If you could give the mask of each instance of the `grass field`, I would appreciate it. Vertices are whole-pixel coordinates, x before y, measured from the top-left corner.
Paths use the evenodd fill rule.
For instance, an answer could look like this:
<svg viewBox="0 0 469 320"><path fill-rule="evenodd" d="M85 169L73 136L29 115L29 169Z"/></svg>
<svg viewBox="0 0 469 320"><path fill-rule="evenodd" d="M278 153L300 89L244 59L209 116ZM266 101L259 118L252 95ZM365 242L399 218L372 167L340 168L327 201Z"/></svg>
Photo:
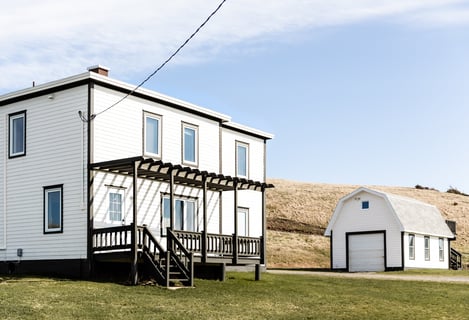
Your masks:
<svg viewBox="0 0 469 320"><path fill-rule="evenodd" d="M154 286L143 286L131 287L117 284L35 278L0 278L0 319L7 319L379 319L439 319L448 318L461 319L467 317L467 302L469 298L468 285L446 283L336 278L320 276L279 275L263 274L260 282L253 281L253 273L228 273L226 282L196 280L194 288L174 290L169 290Z"/></svg>

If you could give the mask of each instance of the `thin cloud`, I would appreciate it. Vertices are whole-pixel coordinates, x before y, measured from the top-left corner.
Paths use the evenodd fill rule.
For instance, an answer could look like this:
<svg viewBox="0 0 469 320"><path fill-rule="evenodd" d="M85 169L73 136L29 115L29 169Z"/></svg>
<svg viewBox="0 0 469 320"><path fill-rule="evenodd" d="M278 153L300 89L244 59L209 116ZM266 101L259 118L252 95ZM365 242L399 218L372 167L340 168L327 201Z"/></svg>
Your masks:
<svg viewBox="0 0 469 320"><path fill-rule="evenodd" d="M0 41L2 48L0 55L0 93L29 86L32 80L40 83L84 71L86 66L98 63L111 67L114 75L124 79L152 69L167 57L206 17L218 4L220 0L164 1L124 1L108 0L96 1L86 0L70 2L61 0L48 0L37 2L18 0L3 5L0 14ZM266 38L271 40L275 35L327 26L348 24L376 18L400 18L407 21L444 24L454 18L461 22L467 22L468 13L455 10L462 1L440 0L380 0L332 0L324 1L289 0L239 0L227 1L222 9L172 64L188 64L195 63L213 56L227 46L248 45L246 52L253 52L249 46Z"/></svg>

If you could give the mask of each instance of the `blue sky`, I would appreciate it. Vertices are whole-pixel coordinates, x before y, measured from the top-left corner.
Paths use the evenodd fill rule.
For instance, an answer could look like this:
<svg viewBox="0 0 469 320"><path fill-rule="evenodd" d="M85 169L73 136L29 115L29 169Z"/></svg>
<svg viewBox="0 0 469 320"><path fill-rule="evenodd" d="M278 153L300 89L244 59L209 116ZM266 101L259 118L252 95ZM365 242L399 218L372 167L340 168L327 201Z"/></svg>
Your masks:
<svg viewBox="0 0 469 320"><path fill-rule="evenodd" d="M326 1L228 0L216 16L170 64L147 83L145 87L230 115L234 121L276 134L268 146L268 176L301 181L350 184L412 186L419 184L444 190L452 186L469 193L469 27L469 5L468 1L332 0ZM110 67L112 77L135 84L141 81L169 56L218 4L215 0L172 1L170 5L163 1L101 1L97 4L87 0L73 7L65 1L48 0L39 5L21 1L8 4L0 14L1 33L0 72L0 94L27 87L34 81L40 83L83 72L87 67L98 63Z"/></svg>

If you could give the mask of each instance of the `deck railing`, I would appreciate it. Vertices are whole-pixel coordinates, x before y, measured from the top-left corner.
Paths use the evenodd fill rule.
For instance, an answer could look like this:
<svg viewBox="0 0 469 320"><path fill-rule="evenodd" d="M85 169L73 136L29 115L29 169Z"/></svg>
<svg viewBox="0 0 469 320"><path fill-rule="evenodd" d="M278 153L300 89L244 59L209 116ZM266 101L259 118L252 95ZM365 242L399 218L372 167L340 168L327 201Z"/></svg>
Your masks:
<svg viewBox="0 0 469 320"><path fill-rule="evenodd" d="M107 228L94 229L92 235L93 247L93 251L103 251L116 250L131 249L131 245L132 233L131 226L126 225L126 226L109 227Z"/></svg>
<svg viewBox="0 0 469 320"><path fill-rule="evenodd" d="M171 232L173 237L178 240L175 244L180 252L192 253L203 256L207 255L225 257L261 257L262 253L262 237L258 238L233 235L224 235L200 232L194 232L175 230ZM131 226L120 226L96 229L93 230L93 252L102 251L131 249L132 230ZM153 236L149 230L145 227L137 227L137 235L138 249L145 250L155 256L164 256L166 251ZM204 238L206 238L206 244L204 248Z"/></svg>
<svg viewBox="0 0 469 320"><path fill-rule="evenodd" d="M230 256L238 255L238 257L261 257L261 238L250 237L231 235L224 235L207 233L206 237L207 241L206 248L206 253L211 255ZM204 232L199 233L195 232L181 231L173 231L173 233L176 237L186 249L196 254L203 254L203 247Z"/></svg>

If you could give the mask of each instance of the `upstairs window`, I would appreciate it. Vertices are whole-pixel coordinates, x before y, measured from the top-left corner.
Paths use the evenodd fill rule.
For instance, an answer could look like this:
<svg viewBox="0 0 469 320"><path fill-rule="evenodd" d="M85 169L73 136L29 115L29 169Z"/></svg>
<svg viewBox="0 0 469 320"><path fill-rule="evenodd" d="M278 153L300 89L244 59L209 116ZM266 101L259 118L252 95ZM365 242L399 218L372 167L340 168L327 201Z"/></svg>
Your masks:
<svg viewBox="0 0 469 320"><path fill-rule="evenodd" d="M63 198L62 194L63 186L61 185L54 186L44 187L44 233L58 233L62 231L63 206L62 208Z"/></svg>
<svg viewBox="0 0 469 320"><path fill-rule="evenodd" d="M9 116L9 156L10 158L22 156L26 155L26 111L22 111L17 113L11 114Z"/></svg>
<svg viewBox="0 0 469 320"><path fill-rule="evenodd" d="M249 149L249 145L241 142L236 142L236 176L246 178L248 178Z"/></svg>
<svg viewBox="0 0 469 320"><path fill-rule="evenodd" d="M410 260L414 260L415 258L415 235L413 234L409 234L409 239L408 237L409 244L408 242L409 248L409 258Z"/></svg>
<svg viewBox="0 0 469 320"><path fill-rule="evenodd" d="M155 157L161 157L161 117L148 113L144 113L144 154L149 155Z"/></svg>
<svg viewBox="0 0 469 320"><path fill-rule="evenodd" d="M424 252L425 260L428 261L430 260L430 238L429 236L425 236L424 239Z"/></svg>
<svg viewBox="0 0 469 320"><path fill-rule="evenodd" d="M198 127L184 123L183 122L182 129L182 150L183 156L182 163L190 165L197 165L198 141Z"/></svg>

